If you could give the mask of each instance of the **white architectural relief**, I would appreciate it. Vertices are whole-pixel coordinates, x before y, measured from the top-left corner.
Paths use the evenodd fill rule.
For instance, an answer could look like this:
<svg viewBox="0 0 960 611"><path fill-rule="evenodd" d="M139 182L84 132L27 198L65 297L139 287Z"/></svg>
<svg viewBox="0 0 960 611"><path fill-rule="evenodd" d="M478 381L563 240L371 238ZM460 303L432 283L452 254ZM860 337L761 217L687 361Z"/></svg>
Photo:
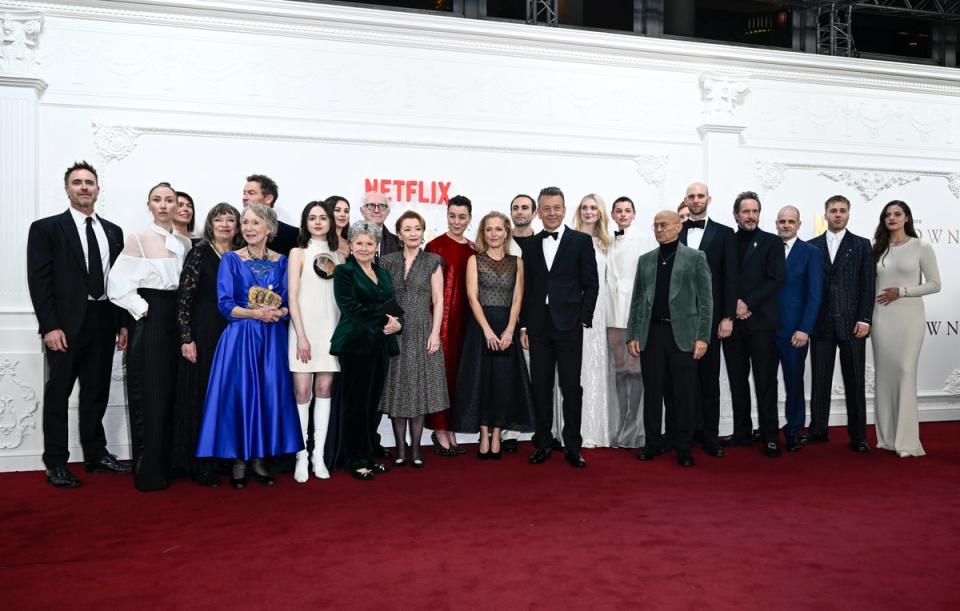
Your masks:
<svg viewBox="0 0 960 611"><path fill-rule="evenodd" d="M943 388L945 392L955 396L960 394L960 369L954 369L948 377Z"/></svg>
<svg viewBox="0 0 960 611"><path fill-rule="evenodd" d="M19 447L30 430L35 430L37 426L36 414L39 404L37 393L35 389L22 381L16 373L21 361L4 357L0 359L0 449L11 449Z"/></svg>
<svg viewBox="0 0 960 611"><path fill-rule="evenodd" d="M868 395L872 395L875 390L875 370L873 365L868 362L865 366L865 390Z"/></svg>
<svg viewBox="0 0 960 611"><path fill-rule="evenodd" d="M40 64L37 58L37 50L39 35L43 27L43 17L41 13L34 11L26 11L9 8L0 10L0 75L19 77L40 77Z"/></svg>
<svg viewBox="0 0 960 611"><path fill-rule="evenodd" d="M824 169L819 172L820 175L854 188L860 192L866 202L875 198L879 192L894 186L899 186L918 181L921 176L905 173L862 170L834 170Z"/></svg>
<svg viewBox="0 0 960 611"><path fill-rule="evenodd" d="M759 160L755 162L755 176L766 191L776 190L784 180L786 172L788 168L786 165L780 163L761 161Z"/></svg>
<svg viewBox="0 0 960 611"><path fill-rule="evenodd" d="M666 177L667 171L669 164L669 156L645 155L639 155L632 160L637 164L637 171L646 182L658 188L662 187L664 181Z"/></svg>
<svg viewBox="0 0 960 611"><path fill-rule="evenodd" d="M738 106L742 104L744 98L749 90L749 75L741 75L714 73L702 73L699 79L704 116L712 120L733 119Z"/></svg>
<svg viewBox="0 0 960 611"><path fill-rule="evenodd" d="M948 187L951 192L955 198L960 198L960 173L951 173L946 177L948 182Z"/></svg>
<svg viewBox="0 0 960 611"><path fill-rule="evenodd" d="M138 129L127 126L119 126L105 125L94 122L92 126L93 130L94 144L97 150L102 165L106 165L113 161L122 160L135 150L140 133Z"/></svg>

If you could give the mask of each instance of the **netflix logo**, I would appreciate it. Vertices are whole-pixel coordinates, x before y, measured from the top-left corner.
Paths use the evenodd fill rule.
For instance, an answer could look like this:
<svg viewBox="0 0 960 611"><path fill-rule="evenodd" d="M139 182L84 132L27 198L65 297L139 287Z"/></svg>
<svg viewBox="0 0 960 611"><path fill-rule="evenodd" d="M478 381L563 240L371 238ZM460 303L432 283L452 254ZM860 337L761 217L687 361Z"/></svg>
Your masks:
<svg viewBox="0 0 960 611"><path fill-rule="evenodd" d="M380 192L386 195L390 201L401 203L413 203L446 205L449 200L449 192L452 182L391 179L368 179L364 179L365 185L364 192Z"/></svg>

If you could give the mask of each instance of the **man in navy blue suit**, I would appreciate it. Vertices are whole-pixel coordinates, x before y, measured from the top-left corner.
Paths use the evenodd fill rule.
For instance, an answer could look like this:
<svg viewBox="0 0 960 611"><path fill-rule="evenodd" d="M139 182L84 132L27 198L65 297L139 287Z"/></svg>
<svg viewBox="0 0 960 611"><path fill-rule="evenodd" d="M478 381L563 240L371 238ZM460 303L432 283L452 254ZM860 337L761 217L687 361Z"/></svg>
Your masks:
<svg viewBox="0 0 960 611"><path fill-rule="evenodd" d="M806 404L804 382L805 362L809 348L809 339L813 331L821 304L823 284L823 268L820 251L796 237L801 224L799 209L793 206L784 206L778 213L776 221L777 232L783 243L786 265L784 284L776 298L781 321L776 333L776 349L782 370L786 394L785 411L786 422L784 433L787 451L794 452L802 448L799 441L800 431L804 427Z"/></svg>

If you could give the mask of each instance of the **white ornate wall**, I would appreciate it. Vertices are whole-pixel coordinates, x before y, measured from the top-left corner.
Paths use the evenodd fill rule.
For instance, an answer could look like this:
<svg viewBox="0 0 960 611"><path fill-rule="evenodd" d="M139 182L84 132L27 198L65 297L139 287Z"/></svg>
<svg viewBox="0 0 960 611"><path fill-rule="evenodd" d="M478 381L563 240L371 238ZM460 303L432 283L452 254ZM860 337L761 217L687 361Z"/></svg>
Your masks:
<svg viewBox="0 0 960 611"><path fill-rule="evenodd" d="M367 180L404 181L396 210L413 207L425 213L432 230L442 230L443 206L417 201L431 198L431 183L449 183L449 194L464 193L474 199L477 219L490 208L504 209L514 194L558 183L573 201L591 191L611 199L625 193L637 200L642 223L660 209L677 205L688 182L706 179L714 196L712 216L731 223L730 206L737 191L757 189L765 202L763 226L771 230L776 208L790 202L803 210L802 237L814 236L823 200L837 192L853 200L852 231L871 236L882 204L895 197L910 202L926 239L935 241L946 291L926 300L930 331L921 360L921 407L924 420L958 418L960 332L956 307L960 274L951 263L960 249L959 71L942 68L810 55L275 0L181 0L174 6L152 0L28 2L0 0L0 206L4 219L0 233L0 470L39 468L43 361L25 283L25 240L30 221L65 209L61 172L76 159L87 158L101 170L100 212L132 232L149 222L144 202L148 187L164 179L195 196L201 216L216 201L238 202L245 174L263 171L280 182L280 215L292 223L305 202L337 192L357 203ZM107 421L110 446L124 457L128 451L119 358ZM835 422L842 422L842 387L838 379ZM729 401L725 402L723 427L729 429Z"/></svg>

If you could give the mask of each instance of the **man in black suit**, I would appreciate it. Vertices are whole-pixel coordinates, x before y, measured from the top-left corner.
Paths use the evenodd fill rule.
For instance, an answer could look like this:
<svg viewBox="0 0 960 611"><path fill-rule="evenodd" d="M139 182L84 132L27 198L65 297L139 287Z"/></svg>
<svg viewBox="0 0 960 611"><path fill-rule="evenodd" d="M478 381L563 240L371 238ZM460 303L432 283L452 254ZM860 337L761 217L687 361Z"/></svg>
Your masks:
<svg viewBox="0 0 960 611"><path fill-rule="evenodd" d="M273 209L278 198L278 184L266 175L255 174L247 177L244 189L242 202L244 207L253 204L260 204ZM269 249L289 257L290 250L296 246L299 233L299 228L278 220L278 231L268 245Z"/></svg>
<svg viewBox="0 0 960 611"><path fill-rule="evenodd" d="M735 321L732 333L723 343L733 405L734 433L721 442L726 447L752 445L752 420L749 376L752 368L757 401L757 408L764 454L769 457L780 457L777 394L777 372L778 362L775 338L780 319L776 297L783 285L785 273L785 260L783 243L774 235L758 228L761 204L756 192L744 191L737 196L733 209L738 228L736 235L739 274Z"/></svg>
<svg viewBox="0 0 960 611"><path fill-rule="evenodd" d="M717 340L730 337L736 312L738 265L734 233L731 228L708 218L708 209L711 199L707 185L697 182L688 186L684 199L690 214L680 234L681 244L704 251L711 273L713 304L712 327L715 331ZM701 438L705 450L710 456L723 457L724 451L718 442L720 410L720 387L719 382L721 358L721 341L710 341L706 353L697 363L697 380L699 388L699 396L695 437Z"/></svg>
<svg viewBox="0 0 960 611"><path fill-rule="evenodd" d="M824 268L824 286L820 311L811 341L812 380L811 417L807 434L801 438L802 443L826 442L832 391L833 372L838 347L845 391L849 448L860 453L870 452L866 441L865 358L865 342L869 333L874 306L876 269L869 240L850 233L846 228L849 219L850 201L842 195L834 195L825 202L825 216L829 230L809 242L821 251Z"/></svg>
<svg viewBox="0 0 960 611"><path fill-rule="evenodd" d="M85 161L76 163L65 171L64 181L70 207L66 212L35 221L29 229L27 248L28 286L44 345L49 377L45 385L43 410L44 460L47 481L56 487L73 488L81 484L66 466L69 458L67 413L68 399L77 380L80 384L79 405L79 433L87 471L130 472L130 466L120 463L107 451L105 434L102 423L109 395L114 347L123 351L127 341L126 317L106 298L105 281L109 270L124 246L122 230L94 213L99 190L97 171Z"/></svg>
<svg viewBox="0 0 960 611"><path fill-rule="evenodd" d="M401 250L401 244L398 236L390 232L385 223L390 213L390 206L385 194L377 191L372 191L364 194L360 210L363 217L367 222L377 225L381 230L381 238L376 256L377 262L384 255Z"/></svg>
<svg viewBox="0 0 960 611"><path fill-rule="evenodd" d="M539 214L544 230L525 245L523 255L525 279L523 304L521 312L521 344L530 352L530 365L535 406L534 452L530 459L531 464L540 464L550 458L553 420L553 393L555 374L559 374L564 424L562 433L566 459L572 466L580 468L587 466L580 452L582 441L580 430L582 395L581 376L583 329L591 327L599 289L599 282L592 239L587 234L570 229L563 224L566 210L563 192L558 187L545 187L540 193L538 199Z"/></svg>

